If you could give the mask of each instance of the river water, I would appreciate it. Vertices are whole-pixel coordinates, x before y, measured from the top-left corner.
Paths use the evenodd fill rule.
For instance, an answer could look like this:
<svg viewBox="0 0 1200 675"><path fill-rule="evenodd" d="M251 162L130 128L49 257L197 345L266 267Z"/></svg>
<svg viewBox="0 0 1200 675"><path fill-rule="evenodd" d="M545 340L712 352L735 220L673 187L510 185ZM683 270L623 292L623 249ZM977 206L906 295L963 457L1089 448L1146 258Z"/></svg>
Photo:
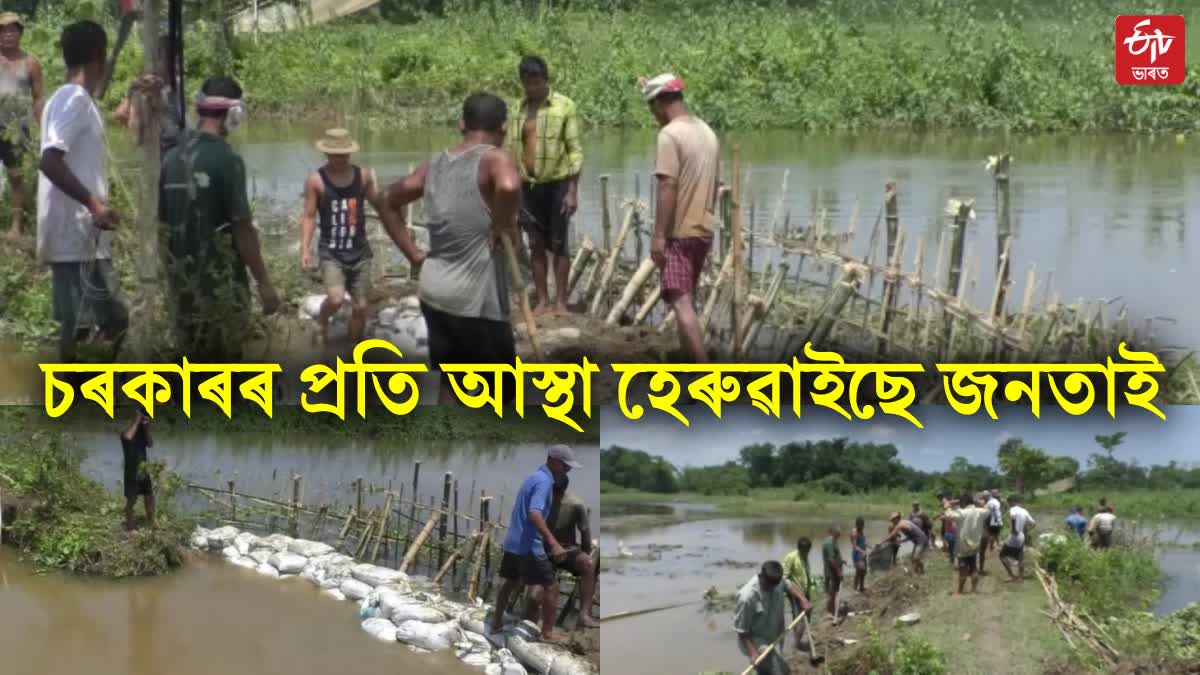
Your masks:
<svg viewBox="0 0 1200 675"><path fill-rule="evenodd" d="M853 524L854 514L798 515L792 518L713 518L709 515L684 513L690 507L672 504L678 518L710 518L649 527L634 518L610 520L601 530L601 545L611 551L619 542L635 556L628 559L609 559L604 585L607 615L700 600L711 586L723 594L736 591L755 575L763 560L781 560L803 535L814 542L809 562L815 575L822 569L820 548L832 523L842 528L841 546L844 559L851 560L848 533ZM633 675L667 672L689 673L727 671L740 672L746 664L736 647L732 611L706 614L698 602L687 606L603 623L602 661L608 667ZM1154 608L1160 614L1200 600L1197 572L1200 568L1200 551L1173 549L1160 553L1160 564L1168 577L1163 596ZM1182 545L1200 536L1200 530L1169 527L1159 537ZM887 524L880 518L866 518L867 541L872 545L885 537ZM931 550L928 564L945 564L945 555ZM900 555L907 555L912 545L904 544ZM1000 569L994 558L987 563ZM652 550L654 559L644 559Z"/></svg>
<svg viewBox="0 0 1200 675"><path fill-rule="evenodd" d="M1021 302L1027 267L1035 263L1040 280L1051 270L1063 301L1120 297L1135 317L1170 316L1178 322L1158 324L1155 333L1171 344L1195 346L1200 332L1200 313L1191 312L1190 291L1200 276L1189 269L1200 260L1200 242L1189 234L1189 222L1200 222L1200 159L1192 146L1199 140L1125 135L1005 136L1001 134L868 132L852 134L818 134L779 131L725 134L723 142L740 144L747 181L745 201L748 224L752 204L757 228L764 232L777 206L793 227L806 225L813 210L826 209L836 229L845 232L857 202L860 212L857 226L859 255L865 253L869 233L879 213L884 183L892 177L900 183L900 222L906 233L908 270L918 237L925 237L928 253L944 227L943 211L948 198L976 198L977 219L971 229L978 261L995 261L997 253L993 181L983 166L988 155L1012 152L1011 208L1014 239L1012 304ZM585 162L577 229L600 241L599 174L610 174L613 200L639 195L648 200L653 158L652 130L584 134ZM273 123L253 125L234 139L245 158L255 194L299 207L303 177L323 160L310 143L320 134L318 128ZM362 151L356 161L375 167L384 182L404 174L409 167L455 141L451 129L443 128L361 132ZM993 281L982 275L975 301L990 303ZM752 262L757 270L773 259L760 244ZM276 242L291 247L298 239L294 226ZM785 171L789 174L786 193L780 192ZM929 253L926 264L931 270L937 257ZM626 253L633 255L635 247L631 237Z"/></svg>
<svg viewBox="0 0 1200 675"><path fill-rule="evenodd" d="M419 655L400 644L382 644L360 629L356 605L325 598L312 585L297 579L275 581L220 561L194 555L180 572L159 578L117 582L88 580L56 574L38 575L13 560L12 552L0 549L0 671L13 675L88 673L92 675L262 675L269 673L293 675L326 675L344 672L428 672L446 675L468 675L480 672L461 663L449 652Z"/></svg>

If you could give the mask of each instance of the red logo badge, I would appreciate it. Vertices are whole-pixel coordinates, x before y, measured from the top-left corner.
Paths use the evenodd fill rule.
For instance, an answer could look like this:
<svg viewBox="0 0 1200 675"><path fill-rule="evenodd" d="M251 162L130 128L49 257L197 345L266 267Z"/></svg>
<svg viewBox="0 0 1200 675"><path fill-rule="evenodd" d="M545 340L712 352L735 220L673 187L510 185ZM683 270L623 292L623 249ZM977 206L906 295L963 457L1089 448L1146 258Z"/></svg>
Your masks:
<svg viewBox="0 0 1200 675"><path fill-rule="evenodd" d="M1183 15L1123 15L1117 17L1115 23L1115 80L1122 85L1172 85L1181 84L1185 78L1185 23Z"/></svg>

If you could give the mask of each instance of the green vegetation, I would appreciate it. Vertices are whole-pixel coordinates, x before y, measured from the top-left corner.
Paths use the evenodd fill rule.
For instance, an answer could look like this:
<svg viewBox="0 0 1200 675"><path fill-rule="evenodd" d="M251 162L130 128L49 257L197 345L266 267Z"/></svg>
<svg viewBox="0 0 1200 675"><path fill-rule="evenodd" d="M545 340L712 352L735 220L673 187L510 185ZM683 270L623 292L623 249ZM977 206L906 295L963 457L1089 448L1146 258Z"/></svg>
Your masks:
<svg viewBox="0 0 1200 675"><path fill-rule="evenodd" d="M1107 450L1090 456L1086 470L1070 457L1052 455L1017 438L1006 439L997 450L999 470L957 456L944 472L923 472L901 463L895 445L853 442L843 438L788 443L783 445L755 444L742 448L737 459L715 466L675 468L662 457L614 445L601 453L602 496L610 504L654 501L703 502L718 504L725 513L788 512L798 505L840 511L863 509L870 512L918 501L936 508L938 494L958 495L996 487L1026 493L1030 509L1067 511L1074 505L1090 510L1103 497L1118 505L1120 516L1139 518L1179 518L1200 515L1200 467L1187 468L1175 462L1147 467L1117 459L1113 453L1124 437L1097 437Z"/></svg>
<svg viewBox="0 0 1200 675"><path fill-rule="evenodd" d="M1039 564L1057 579L1064 600L1097 617L1122 616L1131 612L1148 610L1159 593L1161 577L1152 549L1147 546L1119 546L1101 551L1090 550L1083 541L1076 537L1066 537L1039 548Z"/></svg>
<svg viewBox="0 0 1200 675"><path fill-rule="evenodd" d="M123 498L108 494L101 485L85 476L80 469L81 455L67 433L35 430L20 435L8 433L0 454L0 482L4 486L5 506L16 518L5 522L5 541L18 547L20 555L39 567L114 578L163 574L182 564L185 545L194 523L171 508L172 497L180 486L178 478L153 461L144 468L154 477L158 509L156 530L142 529L127 534L123 529ZM20 417L5 409L2 423L7 429L15 429Z"/></svg>
<svg viewBox="0 0 1200 675"><path fill-rule="evenodd" d="M671 69L686 79L698 114L721 126L734 129L771 128L961 127L1022 130L1192 130L1199 124L1200 67L1193 44L1187 83L1177 87L1119 87L1112 82L1113 17L1129 8L1116 0L1045 3L1028 0L918 0L913 2L808 0L728 3L632 0L600 0L568 2L432 2L433 15L411 10L415 3L391 3L385 15L406 21L398 25L370 16L277 34L233 35L210 3L195 3L186 62L193 86L205 75L227 67L246 84L255 112L365 118L382 125L450 121L465 93L478 88L516 95L515 68L520 55L539 52L548 58L558 86L578 102L585 121L600 126L650 126L651 120L634 91L636 78ZM53 63L53 39L63 17L102 13L105 3L77 0L45 5L29 35L32 50ZM1157 8L1195 20L1200 4L1186 0ZM125 82L137 62L136 47L124 55L116 82Z"/></svg>

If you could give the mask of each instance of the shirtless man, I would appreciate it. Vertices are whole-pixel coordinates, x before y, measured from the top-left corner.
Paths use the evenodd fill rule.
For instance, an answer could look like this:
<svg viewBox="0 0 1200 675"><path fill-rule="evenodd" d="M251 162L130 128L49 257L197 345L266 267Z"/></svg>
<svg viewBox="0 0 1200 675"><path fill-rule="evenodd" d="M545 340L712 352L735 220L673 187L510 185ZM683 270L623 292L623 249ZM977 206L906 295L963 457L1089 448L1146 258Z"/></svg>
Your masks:
<svg viewBox="0 0 1200 675"><path fill-rule="evenodd" d="M928 547L928 539L923 528L909 520L903 519L899 512L893 512L890 518L891 528L884 542L893 541L900 543L902 535L915 546L912 554L913 574L924 574L923 557Z"/></svg>
<svg viewBox="0 0 1200 675"><path fill-rule="evenodd" d="M20 165L22 156L31 140L30 119L40 122L43 106L43 70L37 58L24 52L21 47L24 26L20 16L11 12L0 13L0 161L7 171L10 193L9 199L11 218L10 236L19 236L23 229L23 214L25 199L25 184Z"/></svg>

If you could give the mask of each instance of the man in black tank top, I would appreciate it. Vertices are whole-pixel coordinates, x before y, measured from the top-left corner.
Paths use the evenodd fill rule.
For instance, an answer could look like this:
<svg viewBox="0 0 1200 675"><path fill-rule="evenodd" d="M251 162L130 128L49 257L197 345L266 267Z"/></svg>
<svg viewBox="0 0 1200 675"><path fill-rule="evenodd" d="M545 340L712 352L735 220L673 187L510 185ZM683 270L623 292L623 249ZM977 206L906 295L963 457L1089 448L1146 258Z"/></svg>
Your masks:
<svg viewBox="0 0 1200 675"><path fill-rule="evenodd" d="M307 178L305 185L305 204L301 225L301 265L304 270L313 270L312 242L315 226L319 224L318 256L320 272L327 293L319 314L322 340L326 340L329 319L340 310L348 295L351 301L350 344L357 345L363 338L367 319L371 279L370 262L373 256L366 232L366 202L376 209L388 234L405 256L415 271L419 269L425 254L417 250L401 217L390 209L377 186L374 173L351 163L351 155L359 150L359 146L345 129L329 129L315 147L327 157L326 164Z"/></svg>

